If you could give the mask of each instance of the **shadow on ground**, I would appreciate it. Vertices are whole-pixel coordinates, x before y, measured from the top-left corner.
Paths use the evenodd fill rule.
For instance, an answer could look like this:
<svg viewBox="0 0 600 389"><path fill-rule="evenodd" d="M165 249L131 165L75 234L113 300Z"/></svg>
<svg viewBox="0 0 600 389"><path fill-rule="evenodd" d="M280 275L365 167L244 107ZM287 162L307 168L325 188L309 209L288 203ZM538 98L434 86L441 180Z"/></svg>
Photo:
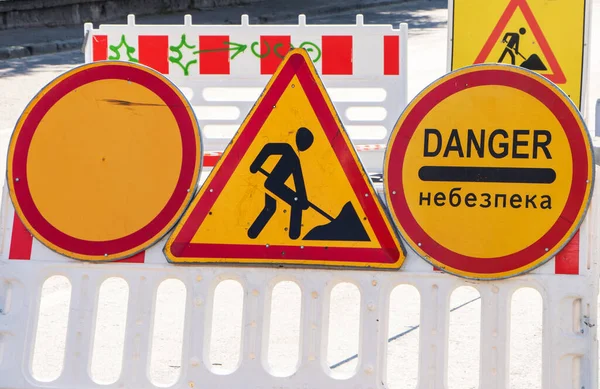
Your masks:
<svg viewBox="0 0 600 389"><path fill-rule="evenodd" d="M433 0L418 0L416 1L401 2L375 7L361 8L332 15L327 14L321 15L312 15L307 12L307 24L354 24L356 20L356 14L363 14L365 24L391 24L396 29L400 23L408 23L410 33L418 33L418 30L423 30L437 28L445 28L447 25L447 1ZM258 19L263 23L271 24L276 23L296 23L296 17L290 17L283 20L275 18L271 19L262 17Z"/></svg>
<svg viewBox="0 0 600 389"><path fill-rule="evenodd" d="M61 52L53 54L35 56L9 60L0 61L0 79L31 74L37 72L42 72L48 69L56 70L60 70L60 66L64 66L64 71L72 69L74 65L82 64L84 61L83 53L79 51L71 51L67 52ZM0 91L0 95L4 95L7 91Z"/></svg>

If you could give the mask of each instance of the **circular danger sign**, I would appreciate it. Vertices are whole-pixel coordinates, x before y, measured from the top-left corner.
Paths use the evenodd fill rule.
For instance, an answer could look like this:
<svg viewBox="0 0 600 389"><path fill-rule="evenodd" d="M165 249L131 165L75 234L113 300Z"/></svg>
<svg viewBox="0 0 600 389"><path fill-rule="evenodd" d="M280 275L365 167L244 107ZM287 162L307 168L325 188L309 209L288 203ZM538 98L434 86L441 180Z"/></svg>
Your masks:
<svg viewBox="0 0 600 389"><path fill-rule="evenodd" d="M560 89L543 77L525 69L506 65L478 65L461 69L443 77L422 91L403 112L391 136L385 159L385 190L395 222L410 245L426 260L446 271L460 276L477 279L498 279L520 274L541 265L565 245L576 231L586 211L593 182L593 163L590 139L584 123L576 107Z"/></svg>

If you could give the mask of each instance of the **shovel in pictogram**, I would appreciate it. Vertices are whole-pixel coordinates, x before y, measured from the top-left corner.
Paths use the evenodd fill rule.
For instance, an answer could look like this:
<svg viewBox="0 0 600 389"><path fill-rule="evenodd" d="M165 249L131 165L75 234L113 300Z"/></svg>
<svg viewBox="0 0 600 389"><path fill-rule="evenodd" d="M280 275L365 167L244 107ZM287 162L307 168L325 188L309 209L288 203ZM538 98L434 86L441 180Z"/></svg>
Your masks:
<svg viewBox="0 0 600 389"><path fill-rule="evenodd" d="M520 66L530 70L537 71L543 71L547 70L547 68L537 54L533 54L531 55L527 58L520 53L518 53L525 61L521 63L521 65Z"/></svg>
<svg viewBox="0 0 600 389"><path fill-rule="evenodd" d="M312 229L304 236L303 240L339 241L371 241L358 215L351 202L349 201L343 206L338 216L334 218L312 202L308 201L308 206L330 221L323 225L317 226ZM270 174L261 167L257 170L268 178Z"/></svg>
<svg viewBox="0 0 600 389"><path fill-rule="evenodd" d="M502 63L507 56L509 57L512 65L515 65L516 59L515 53L522 57L524 60L520 66L535 71L543 71L548 70L537 54L532 54L527 58L520 53L519 46L521 40L521 36L525 35L527 31L523 26L516 32L507 32L502 39L502 43L506 43L506 47L497 62Z"/></svg>

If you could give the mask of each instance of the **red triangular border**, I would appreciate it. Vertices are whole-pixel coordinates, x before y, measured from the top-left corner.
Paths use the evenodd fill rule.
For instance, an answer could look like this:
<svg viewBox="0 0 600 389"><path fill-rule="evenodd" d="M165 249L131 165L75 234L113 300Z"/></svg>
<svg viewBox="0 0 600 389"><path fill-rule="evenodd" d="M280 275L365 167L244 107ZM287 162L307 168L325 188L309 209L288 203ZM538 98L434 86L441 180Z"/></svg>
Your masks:
<svg viewBox="0 0 600 389"><path fill-rule="evenodd" d="M310 69L306 58L298 52L291 52L261 96L237 134L232 141L199 194L200 198L192 202L193 210L188 210L180 223L185 223L174 232L175 236L170 238L165 249L168 258L178 263L177 258L185 259L185 263L213 263L218 262L241 263L252 263L252 258L271 264L308 264L316 262L327 265L338 266L355 266L392 267L393 264L401 265L404 256L402 247L392 224L379 204L372 186L347 135L341 126L334 109L327 104L329 100L319 79ZM302 246L303 240L297 240L297 246L270 246L247 244L220 244L190 243L192 239L255 138L294 76L298 78L317 117L372 227L381 248L365 248L335 247L335 241L329 247L316 247Z"/></svg>
<svg viewBox="0 0 600 389"><path fill-rule="evenodd" d="M549 66L553 74L543 75L551 81L557 84L563 84L567 82L566 77L559 64L538 23L529 5L526 0L511 0L485 44L474 62L475 64L484 63L491 52L495 44L499 40L502 33L508 23L518 7L520 8L534 35L540 47L548 62Z"/></svg>

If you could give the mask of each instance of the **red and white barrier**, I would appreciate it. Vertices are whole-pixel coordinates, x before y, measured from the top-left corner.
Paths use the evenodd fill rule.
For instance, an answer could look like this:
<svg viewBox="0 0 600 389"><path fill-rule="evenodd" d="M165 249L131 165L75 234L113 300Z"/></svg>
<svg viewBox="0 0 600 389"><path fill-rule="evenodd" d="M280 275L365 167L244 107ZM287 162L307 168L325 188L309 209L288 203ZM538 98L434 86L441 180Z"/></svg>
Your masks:
<svg viewBox="0 0 600 389"><path fill-rule="evenodd" d="M290 47L302 47L309 53L354 144L375 149L373 145L386 144L396 120L407 103L407 43L408 29L405 23L394 29L391 25L364 25L362 15L357 15L356 25L307 25L305 16L301 14L297 25L250 25L246 14L239 25L210 25L192 24L191 17L187 14L182 25L135 25L135 17L131 14L126 25L101 25L95 29L91 23L86 24L85 61L114 60L136 61L162 72L181 89L193 106L204 137L204 149L211 152L223 151ZM368 170L382 171L383 156L382 152L377 156L372 155L362 160Z"/></svg>
<svg viewBox="0 0 600 389"><path fill-rule="evenodd" d="M299 25L250 25L245 15L240 25L193 25L187 16L183 25L136 25L134 16L130 14L127 25L101 25L96 29L86 23L86 31L89 35L86 50L86 62L111 59L135 61L153 68L162 73L173 77L184 76L192 78L209 75L251 76L272 75L286 53L293 47L305 48L310 54L319 73L324 76L357 76L364 77L387 76L399 76L405 71L406 64L401 53L406 43L401 37L400 30L381 25L364 25L360 14L355 25L307 25L304 17L300 14Z"/></svg>

